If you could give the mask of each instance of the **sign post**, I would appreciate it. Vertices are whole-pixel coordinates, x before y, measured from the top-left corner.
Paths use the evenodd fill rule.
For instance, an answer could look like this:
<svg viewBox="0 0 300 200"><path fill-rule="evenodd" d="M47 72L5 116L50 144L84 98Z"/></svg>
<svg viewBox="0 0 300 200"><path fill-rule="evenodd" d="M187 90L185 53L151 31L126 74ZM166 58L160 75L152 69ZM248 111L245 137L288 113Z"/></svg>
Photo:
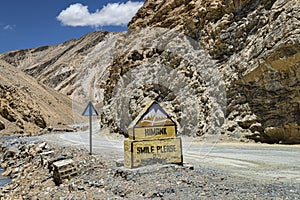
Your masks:
<svg viewBox="0 0 300 200"><path fill-rule="evenodd" d="M85 109L82 114L82 116L89 116L89 121L90 137L90 155L92 155L92 116L98 116L98 113L93 105L91 101L89 101Z"/></svg>
<svg viewBox="0 0 300 200"><path fill-rule="evenodd" d="M124 139L124 166L127 168L135 168L158 163L163 164L167 164L171 163L182 164L183 162L182 147L182 143L181 138L177 136L176 124L157 102L151 100L146 106L139 114L131 123L128 128L128 139Z"/></svg>

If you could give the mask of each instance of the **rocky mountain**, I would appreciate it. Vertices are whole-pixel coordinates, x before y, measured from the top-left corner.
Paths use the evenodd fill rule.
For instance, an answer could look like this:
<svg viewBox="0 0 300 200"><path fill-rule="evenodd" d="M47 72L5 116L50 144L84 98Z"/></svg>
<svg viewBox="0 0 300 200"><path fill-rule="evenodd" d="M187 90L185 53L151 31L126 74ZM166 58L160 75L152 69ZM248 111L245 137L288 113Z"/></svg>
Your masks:
<svg viewBox="0 0 300 200"><path fill-rule="evenodd" d="M0 116L0 128L1 134L22 133L38 132L42 129L49 128L50 126L55 127L63 127L64 124L69 124L82 120L79 114L73 113L73 107L79 106L66 96L61 94L56 91L38 83L35 79L2 60L0 60Z"/></svg>
<svg viewBox="0 0 300 200"><path fill-rule="evenodd" d="M77 101L82 102L93 99L102 114L101 124L126 135L126 129L130 122L150 99L156 99L177 123L180 134L199 136L206 134L223 135L240 138L249 138L258 141L273 143L300 143L300 13L300 2L295 0L151 0L146 0L144 5L133 18L126 33L93 32L79 39L71 40L55 46L1 53L0 58L19 69L34 77L39 81L72 98Z"/></svg>

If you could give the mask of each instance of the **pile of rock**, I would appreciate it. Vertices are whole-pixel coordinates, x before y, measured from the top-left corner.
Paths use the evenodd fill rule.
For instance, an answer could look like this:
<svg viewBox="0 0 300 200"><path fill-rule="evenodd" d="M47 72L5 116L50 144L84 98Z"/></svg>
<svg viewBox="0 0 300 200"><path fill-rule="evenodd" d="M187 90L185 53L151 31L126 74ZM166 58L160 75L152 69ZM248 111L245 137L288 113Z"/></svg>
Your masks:
<svg viewBox="0 0 300 200"><path fill-rule="evenodd" d="M0 167L6 170L0 175L9 177L13 180L11 184L14 186L4 187L3 193L9 193L14 190L14 188L21 184L23 179L29 175L33 175L37 171L43 172L36 178L43 178L42 182L49 180L57 185L61 184L64 180L72 178L77 175L77 172L75 164L67 155L57 156L52 148L45 142L30 139L22 138L13 138L15 139L8 140L0 144L1 163ZM35 185L31 183L32 186L29 185L29 188Z"/></svg>
<svg viewBox="0 0 300 200"><path fill-rule="evenodd" d="M13 179L14 179L18 178L32 160L36 159L42 152L49 151L49 147L46 142L38 142L34 141L29 143L23 140L19 141L18 139L13 139L0 145L1 159L1 163L0 167L7 170L1 175L4 176L9 176Z"/></svg>

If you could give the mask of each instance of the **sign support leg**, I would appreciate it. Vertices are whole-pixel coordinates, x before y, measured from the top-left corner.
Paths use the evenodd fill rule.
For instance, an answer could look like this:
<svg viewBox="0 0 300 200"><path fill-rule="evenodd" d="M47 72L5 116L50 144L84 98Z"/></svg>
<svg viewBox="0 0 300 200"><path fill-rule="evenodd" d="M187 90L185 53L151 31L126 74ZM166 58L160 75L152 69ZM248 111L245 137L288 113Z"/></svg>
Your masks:
<svg viewBox="0 0 300 200"><path fill-rule="evenodd" d="M90 134L90 155L92 155L92 108L90 105L89 110L89 120Z"/></svg>
<svg viewBox="0 0 300 200"><path fill-rule="evenodd" d="M82 114L82 116L89 116L89 120L90 134L90 155L92 155L92 116L98 116L98 113L93 105L91 101L89 101L89 102L84 110Z"/></svg>

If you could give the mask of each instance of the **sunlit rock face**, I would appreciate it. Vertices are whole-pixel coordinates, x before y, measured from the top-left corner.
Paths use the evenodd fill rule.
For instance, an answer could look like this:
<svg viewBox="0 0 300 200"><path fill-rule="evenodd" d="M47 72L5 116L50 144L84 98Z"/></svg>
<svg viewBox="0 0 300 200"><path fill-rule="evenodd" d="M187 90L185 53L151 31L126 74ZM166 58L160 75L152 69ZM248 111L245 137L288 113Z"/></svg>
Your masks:
<svg viewBox="0 0 300 200"><path fill-rule="evenodd" d="M159 1L151 0L147 0L144 5L132 20L129 25L130 29L149 27L160 27L176 29L195 39L209 52L212 57L222 60L227 58L237 52L241 51L249 43L251 39L250 37L257 34L260 29L269 23L269 16L275 0L238 0L181 0Z"/></svg>
<svg viewBox="0 0 300 200"><path fill-rule="evenodd" d="M236 136L242 135L260 141L272 143L300 143L299 121L300 115L299 85L300 81L299 76L300 26L299 1L261 1L253 0L237 1L233 0L197 1L156 1L148 0L128 25L130 29L137 29L145 27L163 27L175 29L183 32L197 41L210 56L216 60L216 65L225 76L227 87L227 103L226 122L223 127L229 135Z"/></svg>
<svg viewBox="0 0 300 200"><path fill-rule="evenodd" d="M255 115L254 126L250 127L251 133L247 137L260 141L271 143L300 143L300 131L299 127L300 109L299 91L300 81L300 56L300 41L299 2L294 4L290 1L276 1L272 7L268 24L261 28L259 34L252 36L253 40L238 54L231 57L226 66L240 66L239 78L231 84L233 88L230 90L233 95L229 99L229 110L236 108L246 115ZM239 97L240 101L237 100L233 97Z"/></svg>
<svg viewBox="0 0 300 200"><path fill-rule="evenodd" d="M118 58L108 67L109 73L108 78L103 86L104 90L104 113L103 124L114 123L118 131L126 133L129 124L150 100L155 100L161 104L171 116L176 123L180 134L198 136L208 133L214 134L221 133L220 129L224 121L226 98L225 81L223 75L215 67L215 61L196 41L182 33L175 30L155 27L129 31L129 32L123 35L119 35L118 40L123 42L116 43L116 54Z"/></svg>
<svg viewBox="0 0 300 200"><path fill-rule="evenodd" d="M255 123L259 123L261 127L259 129L252 127L254 134L249 136L249 137L259 141L274 143L299 143L300 141L299 133L300 123L300 57L299 48L295 50L291 47L286 48L286 45L283 51L285 53L273 52L277 55L272 55L257 67L243 76L240 80L236 82L235 92L238 92L244 100L244 105L247 104L248 113L250 110L256 117ZM251 129L250 125L245 127ZM288 52L289 56L285 56ZM295 53L292 56L291 53Z"/></svg>
<svg viewBox="0 0 300 200"><path fill-rule="evenodd" d="M233 138L247 138L270 143L300 143L299 85L300 21L300 2L296 0L172 0L146 0L144 6L138 11L129 24L127 33L94 32L83 37L54 46L3 53L0 58L30 74L43 83L83 103L90 99L94 100L101 111L101 124L126 135L126 128L147 102L154 99L168 112L177 124L180 134L199 136L207 134L223 134Z"/></svg>

